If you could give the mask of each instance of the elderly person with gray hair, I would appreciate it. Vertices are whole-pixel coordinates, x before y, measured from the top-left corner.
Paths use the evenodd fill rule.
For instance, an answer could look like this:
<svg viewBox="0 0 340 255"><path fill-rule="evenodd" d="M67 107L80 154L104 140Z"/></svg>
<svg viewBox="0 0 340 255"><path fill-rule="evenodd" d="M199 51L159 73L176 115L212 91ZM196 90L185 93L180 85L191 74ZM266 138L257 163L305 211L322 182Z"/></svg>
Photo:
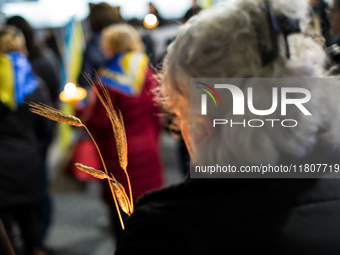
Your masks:
<svg viewBox="0 0 340 255"><path fill-rule="evenodd" d="M262 78L317 79L327 77L324 67L326 55L321 46L314 38L309 23L308 1L278 0L240 0L233 4L223 3L203 11L183 25L176 39L169 47L163 70L159 98L166 108L177 115L179 128L190 152L193 166L205 161L226 162L234 164L256 165L271 163L275 166L281 163L302 165L312 160L334 164L340 161L335 149L339 144L339 110L336 103L339 92L338 86L322 87L307 83L299 84L305 89L312 90L313 100L307 105L313 114L312 118L305 118L299 109L292 107L287 108L287 119L294 118L300 122L296 129L274 128L249 129L209 128L207 124L209 120L202 115L197 115L191 103L190 78ZM237 179L229 178L219 179L193 178L189 176L183 183L147 194L139 200L122 236L118 243L116 254L144 253L149 254L340 254L340 245L338 239L340 232L340 183L338 179L325 178L277 179ZM263 93L254 95L254 101L260 104L259 109L266 109L267 96L272 96L272 90L264 86L258 87ZM231 111L233 100L222 102L226 117ZM236 88L245 93L247 86L240 85ZM278 82L276 89L284 89L286 85ZM252 116L248 112L243 115L247 120ZM212 140L219 141L218 146L213 146Z"/></svg>

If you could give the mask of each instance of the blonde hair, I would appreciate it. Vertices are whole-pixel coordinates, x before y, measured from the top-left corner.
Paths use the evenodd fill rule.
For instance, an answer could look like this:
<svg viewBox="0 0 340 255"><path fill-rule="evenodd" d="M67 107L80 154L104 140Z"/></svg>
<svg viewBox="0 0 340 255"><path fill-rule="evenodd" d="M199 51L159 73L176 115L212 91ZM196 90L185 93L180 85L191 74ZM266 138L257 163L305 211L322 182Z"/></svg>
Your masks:
<svg viewBox="0 0 340 255"><path fill-rule="evenodd" d="M15 27L11 26L7 26L0 30L0 52L5 53L7 53L13 51L20 51L26 55L27 51L25 45L25 40L24 36L20 30Z"/></svg>
<svg viewBox="0 0 340 255"><path fill-rule="evenodd" d="M103 30L103 38L109 40L109 43L113 52L118 53L124 51L142 51L144 50L144 46L140 36L137 30L132 27L131 25L125 24L119 24L115 25L112 25L108 27Z"/></svg>
<svg viewBox="0 0 340 255"><path fill-rule="evenodd" d="M190 78L319 78L327 77L324 67L327 57L320 43L315 40L313 31L310 29L308 0L268 0L276 14L299 20L300 33L295 33L288 36L288 44L291 58L287 58L284 38L282 34L278 36L279 56L265 66L262 65L261 53L259 49L259 43L271 50L271 45L265 1L261 0L240 0L233 4L227 3L221 3L199 13L182 26L175 41L169 46L162 75L163 85L160 90L159 100L169 107L175 105L178 98L182 97L186 98L189 106L190 96ZM340 121L338 117L339 107L336 99L340 96L340 87L334 86L331 90L321 86L312 88L305 84L308 89L313 89L313 97L321 99L312 101L310 106L313 110L313 118L306 122L301 115L295 117L300 124L291 133L280 130L275 133L265 127L257 130L225 128L217 131L209 140L202 137L191 137L191 141L201 140L196 157L202 161L211 160L227 159L231 163L244 162L254 164L259 163L262 158L272 163L283 153L303 156L320 139L326 143L338 146L340 142ZM254 99L264 106L271 104L272 90L262 86L261 94ZM200 115L190 111L196 117L190 120L191 128L195 133L199 128ZM232 101L223 104L225 111L224 119L230 119L232 106ZM251 119L253 116L246 113L243 119ZM245 94L247 86L240 88ZM209 147L209 154L205 151Z"/></svg>

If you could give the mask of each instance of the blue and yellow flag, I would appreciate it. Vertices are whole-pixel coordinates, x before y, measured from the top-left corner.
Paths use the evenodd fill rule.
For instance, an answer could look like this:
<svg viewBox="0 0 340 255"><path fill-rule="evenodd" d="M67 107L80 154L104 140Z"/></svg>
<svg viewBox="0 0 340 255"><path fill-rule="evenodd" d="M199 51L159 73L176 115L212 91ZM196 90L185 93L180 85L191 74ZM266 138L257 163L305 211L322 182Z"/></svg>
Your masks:
<svg viewBox="0 0 340 255"><path fill-rule="evenodd" d="M110 60L107 66L103 71L100 76L102 82L109 87L130 97L137 96L140 94L143 88L148 67L148 58L145 53L133 51L123 52L117 55Z"/></svg>
<svg viewBox="0 0 340 255"><path fill-rule="evenodd" d="M77 79L81 69L82 61L82 52L84 44L84 38L82 28L80 21L71 20L67 25L65 30L64 45L63 50L64 48L63 59L64 65L62 77L62 81L64 85L69 82L76 84ZM73 136L73 132L72 127L66 124L60 124L59 132L61 140L61 144L64 149L68 148L71 142ZM73 106L68 103L61 103L60 107L63 112L73 115L74 111Z"/></svg>
<svg viewBox="0 0 340 255"><path fill-rule="evenodd" d="M31 66L25 55L19 52L11 52L6 54L0 53L0 101L7 107L13 111L24 102L25 98L30 94L34 92L38 85L38 80L34 74Z"/></svg>
<svg viewBox="0 0 340 255"><path fill-rule="evenodd" d="M15 110L16 106L15 94L14 85L14 77L12 63L10 59L6 54L0 53L0 101L7 107L12 110Z"/></svg>

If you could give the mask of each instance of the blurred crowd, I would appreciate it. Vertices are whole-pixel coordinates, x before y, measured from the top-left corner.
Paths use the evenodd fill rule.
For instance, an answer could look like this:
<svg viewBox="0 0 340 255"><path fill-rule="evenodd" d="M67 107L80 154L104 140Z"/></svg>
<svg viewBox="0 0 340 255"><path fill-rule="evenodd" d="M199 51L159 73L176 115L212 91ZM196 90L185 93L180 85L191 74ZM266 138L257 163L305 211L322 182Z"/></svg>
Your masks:
<svg viewBox="0 0 340 255"><path fill-rule="evenodd" d="M162 38L163 42L161 49L156 47L158 34L155 28L148 29L143 26L143 21L136 19L125 21L120 14L119 7L103 3L89 5L90 13L87 19L82 22L86 44L82 53L80 70L78 70L76 80L68 80L88 90L88 97L84 100L72 105L72 110L89 129L97 141L108 169L128 192L128 184L124 173L120 167L115 138L110 121L103 106L91 89L91 85L98 88L100 82L107 87L113 106L122 112L127 136L128 152L128 171L130 176L134 202L146 193L164 186L163 166L160 154L160 134L163 129L169 130L172 114L181 115L173 111L166 112L154 99L158 89L158 80L155 73L162 71L162 64L167 51L167 46L174 41L174 45L178 47L178 51L169 56L168 65L173 64L171 72L180 67L174 64L176 56L186 53L180 46L182 41L186 44L191 44L190 40L185 40L183 31L180 38L177 37L178 24L185 24L191 17L200 13L201 9L194 0L192 6L180 20L172 21L163 18L153 3L149 3L149 14L156 16L158 29L175 26L175 31ZM59 95L65 85L64 70L67 66L63 57L65 53L60 45L60 34L63 29L47 29L36 31L22 16L8 17L0 30L0 233L0 249L7 252L2 254L22 254L43 255L49 253L44 245L44 238L51 224L53 206L49 189L51 183L47 161L48 151L52 142L59 138L58 126L51 121L29 112L28 102L39 102L59 110L64 103L60 101ZM309 21L315 32L315 40L328 55L323 67L329 74L336 75L340 74L340 1L336 0L329 6L324 0L309 0ZM72 155L102 169L97 154L90 160L86 155L86 151L91 149L86 141L90 140L86 133L78 130L76 134L77 140L72 143ZM110 209L113 232L116 238L121 238L122 232L114 202L108 185L103 181L103 199ZM181 138L181 133L189 123L183 124L178 132L180 141L179 153L181 160L183 177L189 169L188 138ZM18 225L24 245L19 247L14 243L13 224ZM121 245L123 254L131 239L138 248L138 242L130 230ZM77 177L74 167L66 170ZM177 72L191 69L184 64L185 67ZM85 150L85 156L80 156L80 151ZM205 16L201 14L200 19L204 22ZM128 217L122 212L124 220Z"/></svg>
<svg viewBox="0 0 340 255"><path fill-rule="evenodd" d="M61 41L63 28L36 30L22 16L13 16L6 19L0 30L0 152L0 219L16 254L47 254L44 244L44 238L50 226L53 208L49 189L51 183L47 160L48 150L53 141L60 139L55 123L29 112L28 102L42 103L57 109L63 107L59 95L65 83L65 70L67 66ZM98 143L109 171L128 189L124 173L120 169L114 134L109 120L103 107L91 90L89 79L83 74L88 74L96 87L100 81L108 87L113 105L122 112L128 141L129 171L133 193L133 200L147 192L163 186L164 181L159 142L159 135L165 123L160 116L162 112L161 108L154 102L153 98L157 83L154 77L157 65L162 61L167 46L176 34L165 38L160 54L156 54L155 43L149 31L143 28L143 21L136 19L126 21L121 17L119 7L103 3L89 4L90 14L82 23L86 45L81 57L81 68L78 72L77 80L67 80L87 89L89 95L85 100L72 107L94 135ZM79 160L87 162L90 166L102 169L97 153L92 157L93 146L85 133L77 130L75 139L67 150L73 155L71 161ZM180 21L172 21L163 19L154 5L149 2L149 13L157 17L157 26L178 26L179 22L186 21L201 10L193 0L193 6ZM108 185L104 185L103 197L110 209L112 217L113 234L117 237L121 232L121 228L110 190ZM24 245L19 247L14 240L15 236L13 229L14 225L18 225ZM81 177L74 167L67 165L67 172L82 181L88 181L90 176ZM188 170L188 155L183 167Z"/></svg>

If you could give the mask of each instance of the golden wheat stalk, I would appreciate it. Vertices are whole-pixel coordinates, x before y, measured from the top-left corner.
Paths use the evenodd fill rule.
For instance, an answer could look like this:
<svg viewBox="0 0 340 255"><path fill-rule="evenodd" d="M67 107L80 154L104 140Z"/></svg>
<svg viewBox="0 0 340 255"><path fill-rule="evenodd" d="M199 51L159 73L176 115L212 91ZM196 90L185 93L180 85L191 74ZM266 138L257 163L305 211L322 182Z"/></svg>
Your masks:
<svg viewBox="0 0 340 255"><path fill-rule="evenodd" d="M114 177L111 172L111 174L112 178L102 171L96 169L88 166L83 165L79 163L75 163L76 167L81 170L91 175L96 178L101 179L108 179L110 180L116 197L119 205L121 208L127 215L131 216L131 209L128 196L127 196L124 188Z"/></svg>
<svg viewBox="0 0 340 255"><path fill-rule="evenodd" d="M80 119L76 117L62 112L58 110L46 105L41 103L39 104L31 102L29 104L30 107L30 111L37 114L47 118L51 120L59 122L68 124L74 126L80 127L84 125L83 124Z"/></svg>
<svg viewBox="0 0 340 255"><path fill-rule="evenodd" d="M117 132L117 136L121 144L122 148L123 148L121 152L120 163L121 166L124 171L127 171L128 158L127 155L127 141L125 128L122 114L120 110L118 110L118 118L116 118L116 122L119 123L120 123L119 129Z"/></svg>
<svg viewBox="0 0 340 255"><path fill-rule="evenodd" d="M117 212L121 224L123 231L125 228L124 223L121 215L117 201L113 187L112 183L108 178L108 184L110 188L113 198ZM83 126L91 138L91 139L95 145L100 157L102 163L106 174L108 174L108 170L107 169L101 153L99 148L95 140L90 132L84 124Z"/></svg>
<svg viewBox="0 0 340 255"><path fill-rule="evenodd" d="M96 77L99 83L99 85L104 96L104 99L96 87L90 75L88 74L84 74L86 79L90 84L93 90L99 99L106 110L108 116L112 125L115 138L119 161L121 168L123 169L127 179L129 190L130 198L130 202L131 214L133 211L133 199L131 185L129 176L127 172L128 157L127 156L127 142L125 128L123 118L120 110L118 110L118 115L115 110L112 103L108 89L102 83L97 73L96 72Z"/></svg>
<svg viewBox="0 0 340 255"><path fill-rule="evenodd" d="M114 189L115 194L121 209L129 216L131 216L132 210L128 196L126 194L124 187L117 181L112 181L113 191Z"/></svg>
<svg viewBox="0 0 340 255"><path fill-rule="evenodd" d="M30 109L30 111L34 113L42 116L54 121L71 125L79 127L84 127L85 131L86 130L94 144L100 157L102 163L106 174L107 176L108 172L106 166L99 148L97 144L92 135L85 125L81 122L81 120L72 115L67 114L48 106L41 103L39 104L31 102L29 103ZM108 178L108 182L114 200L117 211L121 224L123 230L125 229L123 221L120 212L111 181Z"/></svg>
<svg viewBox="0 0 340 255"><path fill-rule="evenodd" d="M112 180L110 176L109 176L105 173L104 172L88 166L83 165L79 163L75 163L75 165L78 169L83 171L91 175L96 178L101 179L108 179Z"/></svg>
<svg viewBox="0 0 340 255"><path fill-rule="evenodd" d="M125 129L122 116L119 110L119 116L113 106L108 89L102 83L99 78L98 74L96 74L99 85L104 96L104 99L96 87L89 74L85 74L85 77L90 84L93 90L103 105L111 122L116 141L117 151L118 151L119 161L120 165L125 172L128 164L127 157L127 145Z"/></svg>

